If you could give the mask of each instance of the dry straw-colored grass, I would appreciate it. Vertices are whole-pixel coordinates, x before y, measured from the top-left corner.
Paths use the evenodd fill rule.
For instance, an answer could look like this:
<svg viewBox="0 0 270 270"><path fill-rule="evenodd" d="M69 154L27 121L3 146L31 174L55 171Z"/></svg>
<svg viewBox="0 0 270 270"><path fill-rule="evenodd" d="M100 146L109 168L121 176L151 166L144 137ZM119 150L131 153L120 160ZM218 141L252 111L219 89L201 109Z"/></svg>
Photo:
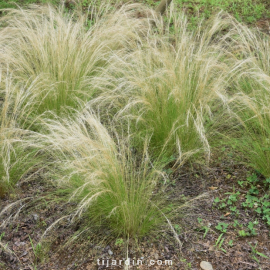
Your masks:
<svg viewBox="0 0 270 270"><path fill-rule="evenodd" d="M6 16L1 18L2 27L0 31L0 48L1 66L8 65L12 71L14 79L18 82L25 84L38 80L39 84L35 89L36 114L40 114L48 110L55 111L59 115L66 106L76 107L82 101L89 100L95 92L90 83L93 77L99 74L99 68L106 66L111 53L116 50L128 50L127 43L136 42L138 33L144 30L144 20L135 20L136 5L125 5L121 8L116 10L109 2L92 9L86 14L76 12L68 15L61 6L57 9L51 6L33 6L27 9L11 9Z"/></svg>
<svg viewBox="0 0 270 270"><path fill-rule="evenodd" d="M43 165L60 193L68 195L68 200L76 203L71 220L87 216L94 226L108 226L113 235L129 238L143 236L167 222L173 231L170 215L182 207L167 207L167 196L164 192L166 180L163 167L173 159L178 166L197 157L209 162L211 154L210 138L217 126L230 138L236 139L240 150L247 154L250 164L261 171L265 176L270 176L270 154L269 67L269 37L248 29L221 13L207 23L201 22L196 30L190 30L185 16L174 11L172 5L167 14L167 21L154 12L137 4L125 5L118 9L110 9L110 3L91 10L88 17L79 13L67 14L61 9L34 6L30 9L10 10L7 16L1 19L3 26L0 31L0 64L2 69L8 67L12 74L12 81L9 72L3 72L1 82L0 171L0 188L14 184L27 168L21 163L26 159L34 161L31 150L42 151ZM220 117L219 122L213 125L216 115L225 115L225 110L235 120L230 123ZM222 130L225 125L229 126L229 130ZM65 220L65 215L57 221ZM31 152L22 153L26 149Z"/></svg>
<svg viewBox="0 0 270 270"><path fill-rule="evenodd" d="M257 29L251 29L231 19L231 52L240 64L238 66L237 76L233 77L232 90L233 94L231 98L230 105L231 109L239 124L231 129L237 132L231 134L231 136L236 137L236 142L239 148L245 155L247 162L266 177L270 177L270 144L269 140L270 132L270 46L270 39L268 35L262 33Z"/></svg>
<svg viewBox="0 0 270 270"><path fill-rule="evenodd" d="M196 153L204 153L206 162L210 157L210 146L208 140L208 132L206 122L212 117L212 110L222 106L227 100L225 91L229 70L228 64L221 60L226 56L218 36L222 28L222 14L217 15L208 25L199 25L196 31L189 31L187 20L183 14L171 13L166 24L161 17L152 16L147 35L145 39L138 47L128 54L115 53L110 63L101 76L94 77L93 83L103 94L90 102L90 106L98 106L100 113L108 114L118 123L130 123L130 131L134 136L134 144L137 149L142 145L145 137L150 136L150 149L151 155L157 158L174 156L180 165Z"/></svg>
<svg viewBox="0 0 270 270"><path fill-rule="evenodd" d="M12 75L11 75L8 70L0 74L0 196L3 196L8 190L14 186L14 185L31 166L28 159L32 152L27 152L22 145L23 136L27 133L26 127L30 122L25 120L29 117L33 108L32 105L33 104L31 96L35 84L29 85L28 88L23 87L13 81Z"/></svg>
<svg viewBox="0 0 270 270"><path fill-rule="evenodd" d="M147 152L147 142L144 146L144 153L140 158L135 156L130 149L128 141L118 138L116 133L113 138L92 112L87 110L82 113L78 113L75 119L44 120L43 126L47 130L46 135L33 134L32 141L36 141L36 146L46 150L50 154L52 163L49 167L49 175L60 190L64 190L70 196L69 200L78 203L72 215L74 220L82 216L86 216L90 219L93 226L108 226L112 234L130 237L137 237L144 235L166 221L163 215L168 213L164 210L165 194L162 194L163 188L159 189L158 184L161 179L164 183L162 166L150 161Z"/></svg>

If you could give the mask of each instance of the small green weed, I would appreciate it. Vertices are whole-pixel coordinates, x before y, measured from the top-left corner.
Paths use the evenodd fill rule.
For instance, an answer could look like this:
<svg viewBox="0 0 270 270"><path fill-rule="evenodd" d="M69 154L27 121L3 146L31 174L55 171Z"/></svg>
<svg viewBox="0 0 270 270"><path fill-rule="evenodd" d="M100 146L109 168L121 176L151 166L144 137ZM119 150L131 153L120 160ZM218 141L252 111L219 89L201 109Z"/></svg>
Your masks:
<svg viewBox="0 0 270 270"><path fill-rule="evenodd" d="M29 238L33 252L34 252L35 259L37 260L39 258L42 251L42 248L41 243L39 243L35 246L30 236L29 237Z"/></svg>
<svg viewBox="0 0 270 270"><path fill-rule="evenodd" d="M228 229L229 224L222 222L218 223L218 224L215 228L223 233L226 233L227 231L227 227Z"/></svg>
<svg viewBox="0 0 270 270"><path fill-rule="evenodd" d="M223 243L225 239L223 236L223 233L221 233L218 238L215 244L216 248L217 247L225 253L227 253L225 249L222 248Z"/></svg>
<svg viewBox="0 0 270 270"><path fill-rule="evenodd" d="M181 262L186 263L185 268L186 269L191 269L192 265L191 266L191 262L187 262L187 259L180 259Z"/></svg>
<svg viewBox="0 0 270 270"><path fill-rule="evenodd" d="M198 217L197 219L200 226L201 227L197 230L204 230L204 233L203 238L205 238L205 237L210 229L211 228L207 225L205 225L202 219Z"/></svg>
<svg viewBox="0 0 270 270"><path fill-rule="evenodd" d="M125 241L121 238L117 238L119 239L116 239L115 244L115 246L123 246L124 242Z"/></svg>
<svg viewBox="0 0 270 270"><path fill-rule="evenodd" d="M225 209L229 208L232 214L233 214L237 217L239 214L240 207L241 207L247 210L249 209L255 211L266 223L266 224L270 225L270 195L268 191L269 189L270 177L263 180L259 179L256 174L251 174L246 180L238 181L238 185L242 188L245 188L247 191L243 197L239 191L235 192L235 189L233 192L225 193L225 195L230 195L222 199L217 196L214 200L214 205L219 209ZM239 231L239 236L243 237L257 234L254 228L258 221L249 222L247 228L247 232L243 229ZM235 227L239 227L240 225L236 219L233 225ZM240 204L240 197L245 199ZM263 195L262 192L266 192ZM218 228L221 230L221 227Z"/></svg>
<svg viewBox="0 0 270 270"><path fill-rule="evenodd" d="M257 235L255 227L258 223L257 219L256 221L252 222L250 221L247 226L247 230L245 230L243 229L238 231L239 236L242 237L253 236Z"/></svg>
<svg viewBox="0 0 270 270"><path fill-rule="evenodd" d="M260 261L258 257L257 256L263 257L264 258L269 259L269 257L268 257L264 254L257 251L257 242L253 247L251 243L249 243L249 244L251 248L252 252L251 256L253 260L254 259L259 265L260 263Z"/></svg>
<svg viewBox="0 0 270 270"><path fill-rule="evenodd" d="M177 234L180 234L181 230L180 226L177 224L176 225L175 223L174 228Z"/></svg>
<svg viewBox="0 0 270 270"><path fill-rule="evenodd" d="M252 174L252 175L248 177L246 182L241 183L242 187L244 185L248 187L249 189L245 197L245 201L242 204L243 207L249 209L254 209L256 213L260 215L267 224L270 225L270 201L269 197L270 197L269 193L267 192L263 195L261 195L261 191L265 190L265 191L269 190L269 178L265 179L262 181L259 180L256 174ZM259 189L262 184L263 190Z"/></svg>
<svg viewBox="0 0 270 270"><path fill-rule="evenodd" d="M229 247L233 247L234 243L233 245L233 240L231 238L231 241L230 239L228 243Z"/></svg>
<svg viewBox="0 0 270 270"><path fill-rule="evenodd" d="M214 203L219 209L225 209L229 208L233 213L233 214L238 215L239 213L238 208L237 210L236 203L238 202L240 194L240 193L238 190L237 192L233 191L234 192L225 193L225 195L230 195L230 196L223 199L218 198L220 197L215 198Z"/></svg>
<svg viewBox="0 0 270 270"><path fill-rule="evenodd" d="M1 241L5 234L5 232L3 232L0 236L0 241Z"/></svg>

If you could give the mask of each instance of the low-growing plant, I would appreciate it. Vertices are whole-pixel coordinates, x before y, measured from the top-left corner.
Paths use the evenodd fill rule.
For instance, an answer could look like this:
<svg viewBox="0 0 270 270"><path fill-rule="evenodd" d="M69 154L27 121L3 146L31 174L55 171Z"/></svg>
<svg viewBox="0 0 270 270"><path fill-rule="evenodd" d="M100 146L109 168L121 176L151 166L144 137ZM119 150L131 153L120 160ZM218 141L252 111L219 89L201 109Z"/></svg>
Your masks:
<svg viewBox="0 0 270 270"><path fill-rule="evenodd" d="M270 224L270 202L269 198L270 196L267 191L269 190L269 178L267 178L263 180L258 178L256 174L253 174L248 177L247 176L247 181L242 181L239 186L243 186L243 185L247 188L249 188L246 195L245 196L245 201L241 203L243 207L249 209L254 209L254 211L262 217L269 226ZM262 192L264 190L266 191L263 195Z"/></svg>
<svg viewBox="0 0 270 270"><path fill-rule="evenodd" d="M117 240L116 238L115 245L116 246L121 246L125 243L124 242L123 238L118 238Z"/></svg>
<svg viewBox="0 0 270 270"><path fill-rule="evenodd" d="M233 239L229 240L228 245L231 247L233 247L234 243L233 245L233 240L231 240Z"/></svg>
<svg viewBox="0 0 270 270"><path fill-rule="evenodd" d="M205 238L207 234L210 229L210 226L209 225L205 225L202 219L198 217L197 219L200 226L201 227L197 230L204 230L204 233L203 238Z"/></svg>
<svg viewBox="0 0 270 270"><path fill-rule="evenodd" d="M245 237L257 235L255 227L258 223L258 221L253 221L255 222L250 221L247 226L247 230L245 229L239 230L238 233L240 237Z"/></svg>
<svg viewBox="0 0 270 270"><path fill-rule="evenodd" d="M232 192L228 192L224 194L229 196L222 199L221 199L218 197L217 196L214 200L214 205L218 207L220 209L224 209L228 208L235 214L239 214L239 212L237 208L236 203L238 202L240 193L239 191L235 192L235 190Z"/></svg>
<svg viewBox="0 0 270 270"><path fill-rule="evenodd" d="M226 233L227 231L227 227L228 229L229 224L223 222L219 222L217 226L215 228L223 233Z"/></svg>
<svg viewBox="0 0 270 270"><path fill-rule="evenodd" d="M223 243L225 239L225 237L223 237L223 233L221 233L216 241L215 246L221 250L225 253L227 253L225 249L223 248L222 247Z"/></svg>
<svg viewBox="0 0 270 270"><path fill-rule="evenodd" d="M214 200L214 206L220 209L225 209L229 207L230 211L238 217L241 206L246 210L251 210L257 213L265 221L267 225L270 225L270 196L268 191L269 189L269 178L263 179L259 179L257 175L254 173L247 177L247 180L238 181L239 186L246 189L245 193L241 195L239 191L235 192L231 192L225 193L228 197L221 198L217 197ZM244 226L239 223L238 220L234 220L234 224L233 225L235 228L240 227L239 235L244 237L252 235L256 235L256 231L255 226L259 222L256 220L252 222L250 221L247 226L247 231L243 228ZM218 228L221 230L222 228Z"/></svg>
<svg viewBox="0 0 270 270"><path fill-rule="evenodd" d="M259 265L260 263L260 261L258 257L256 256L258 256L262 257L268 259L270 258L268 257L264 254L258 251L257 248L257 244L259 243L256 243L253 247L252 243L249 243L249 244L251 248L251 253L252 251L251 255L252 259L254 259Z"/></svg>

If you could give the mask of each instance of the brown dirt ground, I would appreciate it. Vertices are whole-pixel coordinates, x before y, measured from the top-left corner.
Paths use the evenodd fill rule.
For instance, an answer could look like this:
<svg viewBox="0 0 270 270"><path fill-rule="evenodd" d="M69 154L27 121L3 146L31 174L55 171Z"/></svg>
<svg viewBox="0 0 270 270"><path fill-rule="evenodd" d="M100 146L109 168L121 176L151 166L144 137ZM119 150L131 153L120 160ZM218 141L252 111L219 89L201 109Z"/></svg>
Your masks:
<svg viewBox="0 0 270 270"><path fill-rule="evenodd" d="M162 229L158 232L155 237L142 239L139 244L129 242L129 258L142 258L144 266L131 267L128 269L173 269L177 270L188 269L199 270L201 261L209 261L215 270L225 270L270 269L270 260L259 256L259 264L252 256L252 250L249 243L253 246L257 245L257 251L264 254L270 259L270 242L269 229L264 222L252 209L247 211L239 207L239 215L237 219L232 213L228 214L228 210L220 210L213 206L214 197L224 197L226 192L232 192L238 180L244 180L251 171L242 165L238 165L228 157L218 159L214 156L214 161L207 167L195 163L181 168L171 175L171 180L168 188L169 200L175 202L185 198L185 200L191 200L202 194L206 194L206 196L196 200L193 208L183 212L175 223L180 224L179 237L182 243L181 250L170 232ZM0 210L9 204L21 199L29 198L22 203L15 206L13 212L24 205L17 218L9 221L8 226L0 229L0 234L5 233L1 241L14 253L12 254L0 247L0 270L7 270L18 269L23 270L80 270L103 269L124 269L123 266L114 267L98 266L97 259L105 259L124 260L126 252L124 248L115 246L115 239L102 243L98 242L94 239L87 239L87 234L79 240L71 244L63 245L79 228L79 224L71 225L67 222L61 223L45 240L45 244L37 260L35 256L30 239L35 243L39 241L44 231L67 209L72 206L59 203L47 204L44 198L43 204L31 205L34 197L51 192L52 187L46 185L40 181L36 180L21 185L18 189L17 194L0 200ZM258 218L259 223L256 227L257 236L240 238L232 225L235 218L243 225ZM220 221L230 223L227 232L223 235L224 239L222 246L226 252L214 246L221 232L214 228ZM151 259L156 260L173 260L173 266L148 266L144 264ZM202 219L204 225L211 226L209 231L204 238L204 231L197 221L198 216ZM104 237L108 233L105 228L97 233L96 239ZM233 240L233 247L228 245L229 240ZM245 191L238 188L241 194L245 194Z"/></svg>

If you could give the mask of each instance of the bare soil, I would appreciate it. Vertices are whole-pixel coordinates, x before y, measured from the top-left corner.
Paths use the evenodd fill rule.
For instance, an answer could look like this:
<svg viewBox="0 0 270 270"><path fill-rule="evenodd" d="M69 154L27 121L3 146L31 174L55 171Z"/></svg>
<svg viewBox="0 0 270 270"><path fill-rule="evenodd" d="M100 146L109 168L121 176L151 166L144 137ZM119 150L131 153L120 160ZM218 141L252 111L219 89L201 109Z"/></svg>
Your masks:
<svg viewBox="0 0 270 270"><path fill-rule="evenodd" d="M176 222L180 227L178 236L182 243L182 248L178 245L170 231L159 230L154 237L141 239L139 243L130 241L128 258L142 259L144 264L139 266L130 266L130 269L200 269L200 261L209 261L215 270L238 270L257 269L270 270L270 259L257 255L255 260L250 244L255 247L257 251L270 258L270 243L269 228L265 223L252 209L248 211L240 207L237 219L240 223L245 224L256 219L260 222L256 227L257 235L250 237L239 237L237 232L232 225L236 217L226 209L220 210L212 205L215 197L224 197L226 192L231 192L236 189L245 194L245 190L237 189L237 180L245 180L252 171L242 165L238 165L228 157L220 158L213 156L214 161L207 167L195 163L181 168L172 174L168 189L169 199L173 202L183 199L187 201L194 199L194 208L183 211ZM12 254L5 249L0 247L0 270L18 269L22 270L73 270L110 269L124 269L123 265L106 267L106 265L98 265L97 259L104 260L126 260L126 247L115 245L115 239L110 239L109 234L106 242L100 242L108 232L105 228L98 232L95 239L88 238L86 233L79 240L72 243L66 243L80 228L80 224L71 225L67 222L60 223L45 239L45 243L40 251L32 248L39 241L44 231L72 205L59 202L52 204L45 195L53 192L53 187L47 185L41 180L37 180L22 184L12 196L0 200L0 210L12 203L22 199L21 204L16 205L13 209L13 214L21 207L25 205L16 218L9 221L8 226L0 229L0 234L5 233L1 241L13 252ZM225 239L220 249L216 243L221 233L214 227L220 222L230 223L227 232L221 237ZM158 260L173 260L173 266L157 265ZM209 229L206 236L201 224L206 225ZM145 264L151 260L155 260L156 264L151 266ZM232 247L228 244L230 240L234 240ZM202 223L198 222L197 217L202 218ZM34 198L39 198L38 204ZM203 193L205 196L198 199Z"/></svg>

